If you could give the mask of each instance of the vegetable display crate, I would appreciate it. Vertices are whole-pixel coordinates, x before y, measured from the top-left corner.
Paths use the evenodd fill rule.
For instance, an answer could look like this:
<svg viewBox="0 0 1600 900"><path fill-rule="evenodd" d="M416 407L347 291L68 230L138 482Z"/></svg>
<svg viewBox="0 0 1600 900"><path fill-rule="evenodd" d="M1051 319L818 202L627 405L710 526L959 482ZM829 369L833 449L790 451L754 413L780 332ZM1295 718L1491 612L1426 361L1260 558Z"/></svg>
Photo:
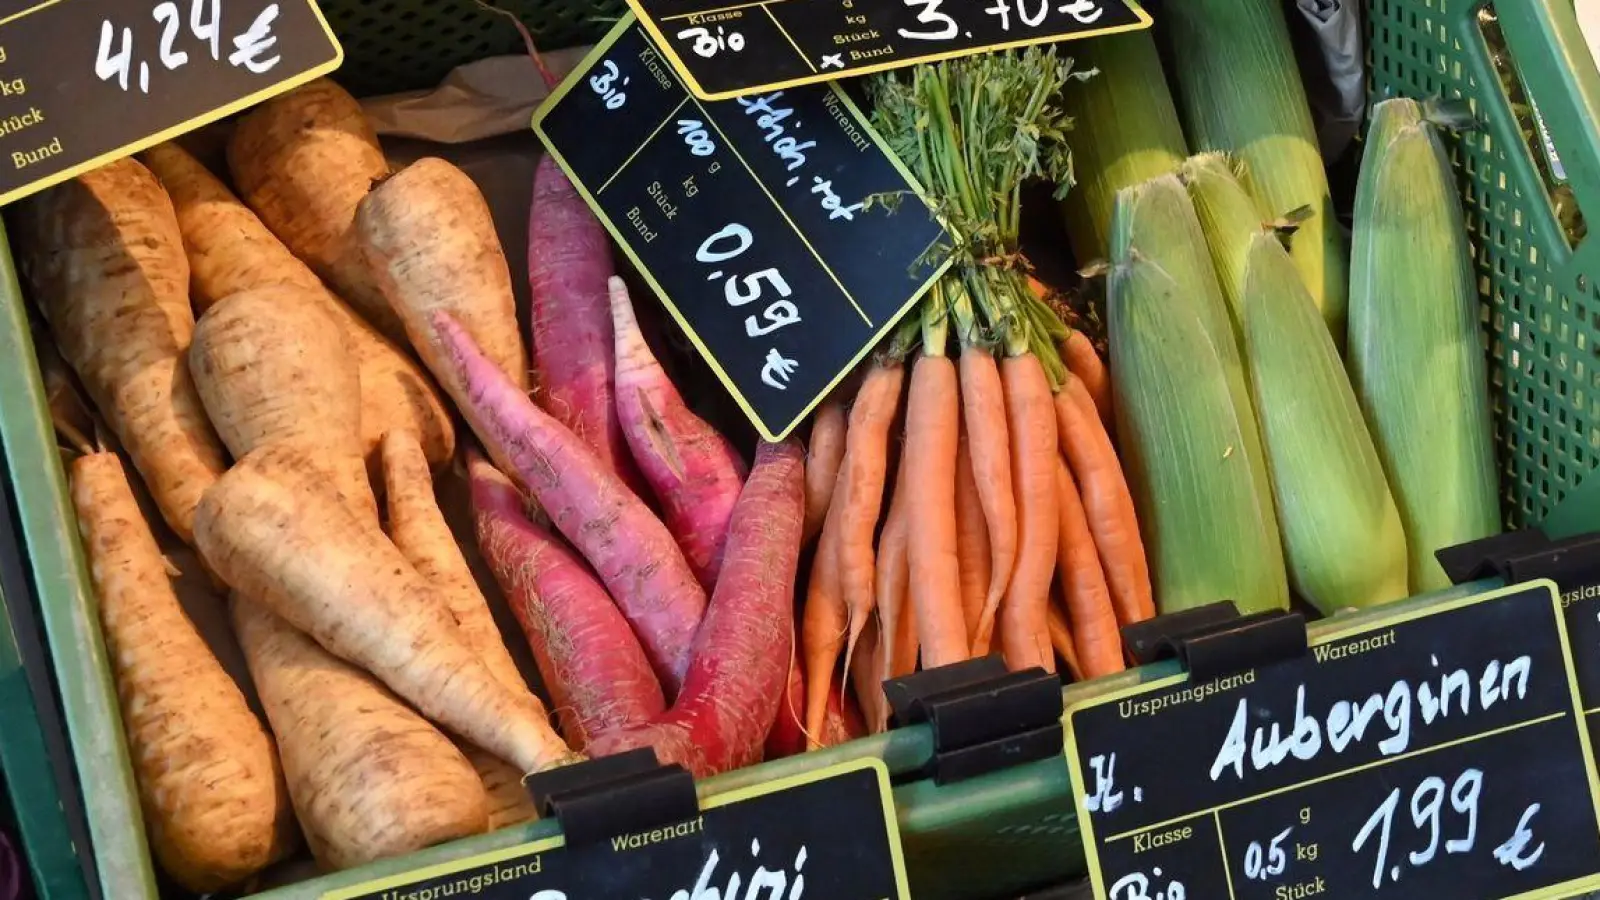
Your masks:
<svg viewBox="0 0 1600 900"><path fill-rule="evenodd" d="M1493 381L1506 517L1510 525L1537 522L1600 460L1600 247L1568 243L1538 166L1495 70L1479 19L1482 0L1367 0L1373 96L1460 97L1471 101L1483 129L1452 139L1469 225L1473 232ZM47 898L158 897L104 649L12 260L0 252L0 436L37 603L49 644L93 844L99 892L73 884L46 885ZM1054 759L943 787L917 775L933 748L928 729L918 726L722 776L700 784L705 796L856 758L881 757L896 777L895 801L913 894L919 900L987 900L1082 874L1083 860L1066 765ZM347 61L338 78L359 94L427 87L459 62L518 49L520 40L505 19L470 2L324 0L323 7L346 47ZM1527 88L1544 113L1578 203L1600 199L1600 77L1587 53L1570 0L1503 0L1498 6L1500 26ZM410 856L257 894L262 899L315 898L333 888L549 836L555 826L541 822L430 849ZM504 6L526 20L542 44L551 47L596 40L623 6L615 0L593 3L517 0ZM1155 667L1070 689L1069 699L1170 673ZM21 815L39 817L45 776L37 749ZM7 635L0 635L0 690L15 682ZM7 725L16 711L0 693Z"/></svg>
<svg viewBox="0 0 1600 900"><path fill-rule="evenodd" d="M0 821L4 822L36 895L42 898L73 898L86 896L91 873L72 768L70 752L55 701L37 617L14 520L12 503L0 488L0 807Z"/></svg>

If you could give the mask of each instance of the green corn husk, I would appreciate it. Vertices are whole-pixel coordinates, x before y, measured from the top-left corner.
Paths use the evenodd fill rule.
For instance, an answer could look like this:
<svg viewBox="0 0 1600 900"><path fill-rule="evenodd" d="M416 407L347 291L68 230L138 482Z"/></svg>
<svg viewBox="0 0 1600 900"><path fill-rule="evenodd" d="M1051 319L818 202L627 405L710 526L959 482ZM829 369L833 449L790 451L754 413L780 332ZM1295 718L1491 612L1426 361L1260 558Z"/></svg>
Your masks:
<svg viewBox="0 0 1600 900"><path fill-rule="evenodd" d="M1120 388L1115 397L1117 425L1124 464L1144 534L1158 611L1169 613L1228 599L1247 612L1286 607L1288 590L1275 521L1263 515L1262 497L1245 451L1244 427L1236 408L1224 362L1197 307L1182 296L1189 288L1180 286L1158 264L1134 251L1110 273L1109 329L1110 359Z"/></svg>
<svg viewBox="0 0 1600 900"><path fill-rule="evenodd" d="M1241 300L1246 262L1252 238L1264 229L1264 221L1257 206L1224 154L1207 152L1186 160L1181 171L1181 178L1190 196L1197 218L1200 223L1230 316L1237 340L1243 342Z"/></svg>
<svg viewBox="0 0 1600 900"><path fill-rule="evenodd" d="M1188 193L1175 173L1169 173L1118 191L1112 222L1110 257L1112 264L1124 264L1134 251L1160 266L1177 284L1186 289L1223 358L1233 369L1239 365L1240 354L1236 340L1224 340L1234 334L1220 282L1212 263L1202 227ZM1248 398L1247 388L1237 396Z"/></svg>
<svg viewBox="0 0 1600 900"><path fill-rule="evenodd" d="M1337 350L1288 252L1271 232L1261 231L1248 239L1242 297L1245 346L1253 394L1267 452L1290 583L1296 593L1326 614L1388 602L1408 596L1407 546L1399 512Z"/></svg>
<svg viewBox="0 0 1600 900"><path fill-rule="evenodd" d="M1411 590L1416 593L1446 587L1450 583L1434 556L1434 551L1501 531L1485 354L1481 341L1476 287L1463 212L1443 145L1432 126L1420 120L1416 105L1388 102L1377 106L1357 186L1352 274L1348 369L1399 507L1409 547Z"/></svg>
<svg viewBox="0 0 1600 900"><path fill-rule="evenodd" d="M1145 30L1099 37L1073 45L1078 69L1097 69L1099 74L1062 92L1062 106L1078 125L1073 134L1072 146L1079 182L1062 202L1070 244L1079 263L1085 265L1108 258L1116 192L1154 177L1175 172L1188 152L1178 114L1165 77L1152 32Z"/></svg>
<svg viewBox="0 0 1600 900"><path fill-rule="evenodd" d="M1323 160L1280 0L1183 0L1163 5L1163 29L1171 44L1177 99L1189 139L1197 151L1226 151L1247 165L1248 185L1265 219L1275 219L1304 208L1311 212L1292 245L1292 254L1336 342L1345 334L1348 287L1348 261L1344 235L1335 217Z"/></svg>
<svg viewBox="0 0 1600 900"><path fill-rule="evenodd" d="M1181 289L1179 296L1194 308L1223 365L1226 384L1241 425L1241 441L1235 452L1243 457L1255 481L1260 519L1276 530L1276 515L1267 464L1244 362L1233 322L1211 260L1206 239L1189 195L1176 175L1168 174L1119 192L1113 226L1112 258L1116 264L1125 264L1135 253L1159 266ZM1281 572L1284 566L1281 549L1274 543L1272 564ZM1130 389L1139 390L1136 381Z"/></svg>

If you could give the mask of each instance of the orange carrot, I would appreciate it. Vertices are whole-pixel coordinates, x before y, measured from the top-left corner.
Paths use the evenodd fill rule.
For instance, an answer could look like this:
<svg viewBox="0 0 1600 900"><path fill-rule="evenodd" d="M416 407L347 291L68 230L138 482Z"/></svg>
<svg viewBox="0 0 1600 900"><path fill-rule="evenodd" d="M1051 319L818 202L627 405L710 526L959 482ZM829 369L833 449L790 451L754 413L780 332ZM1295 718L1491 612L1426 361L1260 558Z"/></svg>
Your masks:
<svg viewBox="0 0 1600 900"><path fill-rule="evenodd" d="M1078 658L1072 635L1063 608L1064 602L1053 602L1049 605L1047 622L1050 632L1051 640L1056 652L1074 681L1084 680L1084 673Z"/></svg>
<svg viewBox="0 0 1600 900"><path fill-rule="evenodd" d="M898 632L893 643L893 656L888 658L890 677L896 678L912 674L917 670L920 657L920 645L918 639L915 615L903 614L898 619ZM907 608L905 603L906 591L901 591L902 611Z"/></svg>
<svg viewBox="0 0 1600 900"><path fill-rule="evenodd" d="M908 406L904 465L908 498L907 533L910 594L925 666L932 668L969 659L971 645L962 611L955 503L960 412L956 366L943 353L943 342L928 342L913 368Z"/></svg>
<svg viewBox="0 0 1600 900"><path fill-rule="evenodd" d="M1124 670L1118 626L1109 591L1077 487L1065 463L1058 458L1056 468L1059 496L1060 533L1057 566L1065 600L1067 617L1083 675L1090 679Z"/></svg>
<svg viewBox="0 0 1600 900"><path fill-rule="evenodd" d="M1110 591L1118 622L1125 625L1150 619L1155 613L1150 575L1132 498L1111 441L1095 414L1092 400L1083 382L1070 374L1054 401L1060 443L1081 496Z"/></svg>
<svg viewBox="0 0 1600 900"><path fill-rule="evenodd" d="M1059 538L1058 489L1056 482L1057 442L1049 379L1039 358L1031 353L1007 357L1001 364L1007 418L1011 433L1013 486L1018 518L1019 548L1011 579L1001 606L998 625L1001 647L1007 664L1013 671L1039 666L1054 672L1055 660L1048 633L1047 612ZM992 636L979 631L978 642L983 644Z"/></svg>
<svg viewBox="0 0 1600 900"><path fill-rule="evenodd" d="M1092 399L1097 414L1108 433L1114 433L1112 385L1106 366L1086 334L1074 329L1058 346L1068 370L1082 382Z"/></svg>
<svg viewBox="0 0 1600 900"><path fill-rule="evenodd" d="M804 657L806 706L804 719L807 749L816 749L827 715L828 694L847 628L847 611L840 588L839 569L839 532L842 515L838 506L832 506L826 518L812 565L803 615L801 636Z"/></svg>
<svg viewBox="0 0 1600 900"><path fill-rule="evenodd" d="M955 508L958 532L957 551L960 568L960 590L969 648L981 616L991 578L991 560L988 534L973 470L968 437L963 429L957 456Z"/></svg>
<svg viewBox="0 0 1600 900"><path fill-rule="evenodd" d="M845 451L846 435L846 417L842 404L829 400L820 406L814 418L808 450L805 481L806 489L806 506L802 544L807 547L820 533L833 495L837 477Z"/></svg>
<svg viewBox="0 0 1600 900"><path fill-rule="evenodd" d="M907 606L910 574L908 565L907 514L909 499L905 459L902 454L888 513L880 534L876 560L875 587L879 637L881 645L879 681L910 674L915 670L918 646L915 636L915 617ZM873 733L886 729L886 720L869 720L866 724Z"/></svg>
<svg viewBox="0 0 1600 900"><path fill-rule="evenodd" d="M870 619L863 630L859 651L847 676L850 678L862 717L869 733L877 733L886 730L889 711L880 673L884 667L882 656L886 648L880 638L880 622Z"/></svg>
<svg viewBox="0 0 1600 900"><path fill-rule="evenodd" d="M873 538L881 509L888 458L889 433L898 407L905 372L899 362L875 364L867 375L852 407L846 438L846 450L831 505L839 509L838 580L846 606L849 635L845 652L847 670L851 652L874 607L875 560Z"/></svg>
<svg viewBox="0 0 1600 900"><path fill-rule="evenodd" d="M1010 581L1018 549L1018 515L1014 492L1006 404L999 368L993 356L986 348L963 344L960 360L960 379L963 411L977 489L987 528L991 562L991 578L983 609L974 632L971 653L977 657L989 653L995 618Z"/></svg>
<svg viewBox="0 0 1600 900"><path fill-rule="evenodd" d="M822 747L834 747L869 734L864 724L858 705L851 694L841 690L836 684L831 691L827 703L827 717L819 742Z"/></svg>

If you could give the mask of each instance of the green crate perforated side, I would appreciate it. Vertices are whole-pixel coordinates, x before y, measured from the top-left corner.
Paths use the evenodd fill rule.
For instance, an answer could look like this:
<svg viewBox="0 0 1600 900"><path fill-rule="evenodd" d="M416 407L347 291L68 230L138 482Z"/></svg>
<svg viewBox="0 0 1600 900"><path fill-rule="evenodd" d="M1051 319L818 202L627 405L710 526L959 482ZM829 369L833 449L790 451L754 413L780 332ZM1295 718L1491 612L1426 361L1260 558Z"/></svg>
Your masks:
<svg viewBox="0 0 1600 900"><path fill-rule="evenodd" d="M1485 0L1372 0L1368 3L1372 99L1395 96L1460 98L1469 102L1481 127L1450 141L1475 250L1483 317L1491 361L1503 499L1509 526L1538 522L1600 462L1600 248L1590 239L1571 249L1558 224L1539 170L1495 70L1478 18ZM1502 0L1493 7L1527 90L1540 106L1582 208L1600 215L1600 204L1584 202L1600 196L1600 79L1589 57L1570 0Z"/></svg>
<svg viewBox="0 0 1600 900"><path fill-rule="evenodd" d="M320 5L342 41L347 58L336 78L358 96L434 87L453 67L492 55L522 52L525 45L507 16L489 10L472 0L327 0ZM520 18L543 51L595 42L625 10L624 0L493 0L494 6Z"/></svg>

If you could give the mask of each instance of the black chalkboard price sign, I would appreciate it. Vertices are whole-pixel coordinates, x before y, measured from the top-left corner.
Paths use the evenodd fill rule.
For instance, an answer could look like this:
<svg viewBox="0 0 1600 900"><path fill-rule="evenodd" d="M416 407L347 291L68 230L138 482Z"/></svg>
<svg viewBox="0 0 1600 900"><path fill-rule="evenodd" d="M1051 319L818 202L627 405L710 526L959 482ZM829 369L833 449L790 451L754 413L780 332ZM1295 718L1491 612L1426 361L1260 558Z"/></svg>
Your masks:
<svg viewBox="0 0 1600 900"><path fill-rule="evenodd" d="M1537 581L1401 614L1317 641L1306 656L1197 684L1182 675L1092 700L1067 711L1069 756L1096 896L1113 900L1279 900L1448 897L1457 900L1570 897L1600 885L1600 790L1554 583Z"/></svg>
<svg viewBox="0 0 1600 900"><path fill-rule="evenodd" d="M337 68L343 57L339 44L312 0L6 0L0 3L0 204L4 204L224 116Z"/></svg>
<svg viewBox="0 0 1600 900"><path fill-rule="evenodd" d="M886 767L870 758L725 794L704 803L698 817L636 834L623 834L598 843L569 847L558 837L326 893L320 900L439 900L446 897L472 897L481 900L685 900L909 900Z"/></svg>
<svg viewBox="0 0 1600 900"><path fill-rule="evenodd" d="M696 95L704 99L724 99L742 94L830 80L941 59L1032 44L1077 39L1149 27L1152 21L1135 0L806 0L768 0L754 4L737 0L629 0L630 5Z"/></svg>
<svg viewBox="0 0 1600 900"><path fill-rule="evenodd" d="M948 242L944 228L916 196L912 179L844 94L823 86L753 95L726 102L701 102L690 93L631 15L605 38L536 114L533 127L766 439L782 439L912 306L949 263L937 251ZM900 195L905 203L868 203L878 195Z"/></svg>

